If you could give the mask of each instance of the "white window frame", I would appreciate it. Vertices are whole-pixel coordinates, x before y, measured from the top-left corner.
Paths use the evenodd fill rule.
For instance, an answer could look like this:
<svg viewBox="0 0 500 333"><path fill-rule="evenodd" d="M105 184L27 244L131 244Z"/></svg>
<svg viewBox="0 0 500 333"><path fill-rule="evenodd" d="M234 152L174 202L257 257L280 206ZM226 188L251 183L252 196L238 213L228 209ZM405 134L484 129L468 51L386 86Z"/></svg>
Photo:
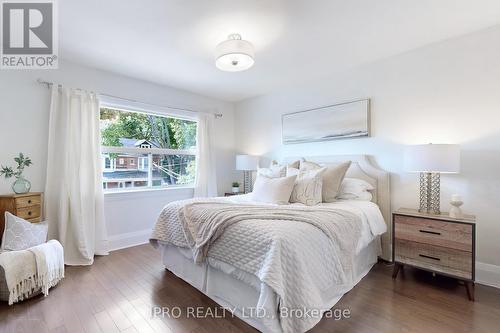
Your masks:
<svg viewBox="0 0 500 333"><path fill-rule="evenodd" d="M113 164L115 159L113 159L109 156L105 156L102 160L103 161L102 165L103 171L108 171L106 172L113 171L115 169ZM109 167L106 166L106 159L109 160Z"/></svg>
<svg viewBox="0 0 500 333"><path fill-rule="evenodd" d="M148 160L148 175L147 179L148 183L146 187L130 188L126 188L123 182L123 187L119 186L114 189L104 189L104 193L124 193L134 191L155 191L163 189L184 188L193 188L195 184L187 184L163 186L152 186L153 180L153 155L179 155L196 156L196 149L174 149L152 148L130 147L119 147L101 146L101 152L104 154L127 154L142 155L147 154ZM197 122L199 121L194 117L188 116L184 113L177 114L163 110L155 110L141 106L138 107L136 102L129 106L121 104L102 102L101 101L100 108L108 108L125 112L132 112L148 114L160 117L167 117L190 121ZM138 169L140 165L140 158L139 156L137 165ZM116 161L117 166L119 161Z"/></svg>
<svg viewBox="0 0 500 333"><path fill-rule="evenodd" d="M147 169L146 166L148 158L149 157L144 157L140 156L142 157L138 157L138 170L145 170Z"/></svg>

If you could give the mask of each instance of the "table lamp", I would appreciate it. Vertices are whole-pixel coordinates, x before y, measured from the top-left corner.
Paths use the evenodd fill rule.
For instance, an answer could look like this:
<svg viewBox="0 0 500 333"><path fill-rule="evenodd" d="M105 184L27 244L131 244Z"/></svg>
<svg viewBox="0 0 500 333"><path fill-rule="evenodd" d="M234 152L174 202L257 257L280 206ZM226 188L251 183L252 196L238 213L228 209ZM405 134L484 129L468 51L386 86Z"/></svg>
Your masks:
<svg viewBox="0 0 500 333"><path fill-rule="evenodd" d="M252 191L251 172L257 170L259 161L259 157L250 155L236 155L236 170L240 170L244 171L244 193L248 193Z"/></svg>
<svg viewBox="0 0 500 333"><path fill-rule="evenodd" d="M426 144L422 145L417 145L407 146L404 156L404 160L405 170L409 172L420 172L420 205L419 212L431 213L436 214L440 214L440 174L445 173L458 173L460 170L460 149L459 145L453 144Z"/></svg>

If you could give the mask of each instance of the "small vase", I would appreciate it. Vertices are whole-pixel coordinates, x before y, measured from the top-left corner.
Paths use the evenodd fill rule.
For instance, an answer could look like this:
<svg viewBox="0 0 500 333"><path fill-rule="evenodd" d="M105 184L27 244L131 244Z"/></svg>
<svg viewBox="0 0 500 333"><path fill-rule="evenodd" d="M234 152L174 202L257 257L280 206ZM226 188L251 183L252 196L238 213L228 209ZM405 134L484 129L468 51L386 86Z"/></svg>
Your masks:
<svg viewBox="0 0 500 333"><path fill-rule="evenodd" d="M15 182L12 185L12 190L17 194L22 194L27 193L30 191L31 187L31 183L23 177L21 176L19 177L17 177Z"/></svg>
<svg viewBox="0 0 500 333"><path fill-rule="evenodd" d="M240 191L239 187L232 187L232 193L239 193L239 189Z"/></svg>
<svg viewBox="0 0 500 333"><path fill-rule="evenodd" d="M449 216L453 218L457 218L458 219L463 218L463 214L461 209L460 208L460 207L463 203L463 201L459 200L452 200L450 203L452 206L449 213Z"/></svg>

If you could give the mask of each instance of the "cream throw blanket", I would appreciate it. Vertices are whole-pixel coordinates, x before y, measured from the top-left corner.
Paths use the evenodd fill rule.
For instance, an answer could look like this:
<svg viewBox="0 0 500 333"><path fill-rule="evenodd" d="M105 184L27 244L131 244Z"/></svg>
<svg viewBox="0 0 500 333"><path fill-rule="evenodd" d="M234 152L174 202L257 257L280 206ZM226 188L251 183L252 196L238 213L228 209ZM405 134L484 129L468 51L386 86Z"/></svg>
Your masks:
<svg viewBox="0 0 500 333"><path fill-rule="evenodd" d="M41 288L44 295L47 296L50 288L56 285L64 276L64 253L62 245L56 240L47 241L49 242L27 249L35 256L36 262L37 278L36 285Z"/></svg>
<svg viewBox="0 0 500 333"><path fill-rule="evenodd" d="M5 273L5 278L9 292L9 305L29 297L34 293L40 290L47 296L49 288L57 284L64 276L64 258L63 249L60 243L54 239L48 242L25 250L17 251L9 251L0 253L0 264L3 268Z"/></svg>
<svg viewBox="0 0 500 333"><path fill-rule="evenodd" d="M20 251L12 251L2 252L0 255L0 264L3 268L5 273L5 278L9 292L9 298L8 302L10 306L17 301L21 301L33 294L37 290L36 285L36 264L35 259L32 253L26 250L22 250Z"/></svg>

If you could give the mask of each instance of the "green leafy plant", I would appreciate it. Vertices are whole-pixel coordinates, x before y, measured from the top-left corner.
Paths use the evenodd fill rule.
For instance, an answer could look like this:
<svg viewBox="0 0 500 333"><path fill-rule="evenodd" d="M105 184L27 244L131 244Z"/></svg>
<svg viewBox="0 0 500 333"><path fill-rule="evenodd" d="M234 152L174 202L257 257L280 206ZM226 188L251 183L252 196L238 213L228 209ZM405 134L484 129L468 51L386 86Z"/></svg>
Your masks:
<svg viewBox="0 0 500 333"><path fill-rule="evenodd" d="M237 182L233 182L232 185L232 187L238 187L241 185Z"/></svg>
<svg viewBox="0 0 500 333"><path fill-rule="evenodd" d="M11 167L4 167L2 164L0 171L0 176L4 176L7 179L12 177L16 177L17 178L21 177L25 167L29 167L32 163L31 159L23 154L24 153L19 153L19 156L14 158L14 160L17 164L16 171Z"/></svg>

